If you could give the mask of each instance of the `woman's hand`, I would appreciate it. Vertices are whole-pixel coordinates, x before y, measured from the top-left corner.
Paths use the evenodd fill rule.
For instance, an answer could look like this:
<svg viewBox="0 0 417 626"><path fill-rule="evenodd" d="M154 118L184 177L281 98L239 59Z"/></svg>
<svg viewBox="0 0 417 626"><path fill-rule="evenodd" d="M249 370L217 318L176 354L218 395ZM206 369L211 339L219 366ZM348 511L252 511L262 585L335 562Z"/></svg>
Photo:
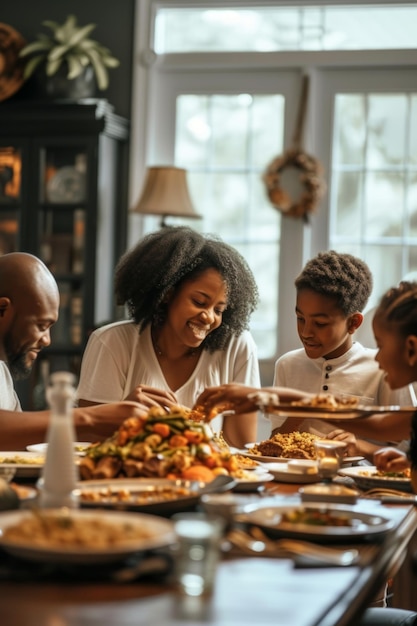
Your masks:
<svg viewBox="0 0 417 626"><path fill-rule="evenodd" d="M328 439L330 439L343 442L347 444L345 456L354 456L358 454L358 447L357 440L354 434L350 432L345 431L341 429L335 429L324 436Z"/></svg>
<svg viewBox="0 0 417 626"><path fill-rule="evenodd" d="M375 452L373 457L374 463L378 470L382 471L399 472L410 467L410 463L408 460L406 453L395 448L389 447L384 447Z"/></svg>
<svg viewBox="0 0 417 626"><path fill-rule="evenodd" d="M142 385L133 389L129 394L125 400L137 402L149 408L160 406L164 408L179 404L173 392L160 389L148 386Z"/></svg>

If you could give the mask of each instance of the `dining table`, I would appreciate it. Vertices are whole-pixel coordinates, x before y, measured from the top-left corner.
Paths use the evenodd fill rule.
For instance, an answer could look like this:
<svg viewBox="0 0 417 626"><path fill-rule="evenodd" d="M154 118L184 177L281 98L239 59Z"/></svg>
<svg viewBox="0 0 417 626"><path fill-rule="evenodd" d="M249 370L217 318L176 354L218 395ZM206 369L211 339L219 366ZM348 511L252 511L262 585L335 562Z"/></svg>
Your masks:
<svg viewBox="0 0 417 626"><path fill-rule="evenodd" d="M359 561L351 566L338 567L297 563L289 557L250 555L234 550L224 550L217 568L214 590L210 596L201 598L183 596L177 591L172 574L172 554L160 552L143 556L144 569L138 577L119 577L107 566L87 566L57 569L50 565L17 559L0 549L0 603L2 624L9 626L133 626L153 624L160 626L177 626L184 624L215 626L265 626L281 624L296 626L348 626L357 624L358 617L376 598L388 579L401 579L400 586L410 583L410 564L403 572L409 544L417 531L417 511L412 503L383 505L377 500L363 499L363 505L393 521L392 528L382 536L363 542L349 543L359 550ZM275 503L298 502L301 484L275 481L266 482L262 488L240 496L252 503Z"/></svg>

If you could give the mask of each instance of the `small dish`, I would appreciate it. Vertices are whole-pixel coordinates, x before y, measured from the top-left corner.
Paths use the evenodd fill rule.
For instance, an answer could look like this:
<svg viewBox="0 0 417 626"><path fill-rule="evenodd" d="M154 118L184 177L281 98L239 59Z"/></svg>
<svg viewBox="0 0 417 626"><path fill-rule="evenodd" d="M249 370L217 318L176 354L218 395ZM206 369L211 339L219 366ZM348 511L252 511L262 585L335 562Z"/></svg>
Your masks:
<svg viewBox="0 0 417 626"><path fill-rule="evenodd" d="M287 463L288 470L300 474L309 474L313 475L318 473L317 461L312 459L290 459Z"/></svg>
<svg viewBox="0 0 417 626"><path fill-rule="evenodd" d="M299 492L302 502L328 502L346 504L356 504L358 498L356 491L342 485L330 484L315 484L300 488Z"/></svg>
<svg viewBox="0 0 417 626"><path fill-rule="evenodd" d="M208 515L217 515L224 519L226 523L231 523L235 514L239 509L239 504L241 507L239 496L230 493L216 494L207 494L202 496L200 501L203 509Z"/></svg>
<svg viewBox="0 0 417 626"><path fill-rule="evenodd" d="M315 467L315 471L300 471L300 467L296 467L295 471L291 466L289 462L285 463L279 462L277 463L268 463L267 468L268 468L268 472L272 474L275 480L279 482L290 483L308 484L317 482L321 480L317 470L317 466ZM310 470L314 470L314 468L310 468Z"/></svg>
<svg viewBox="0 0 417 626"><path fill-rule="evenodd" d="M237 484L234 486L233 491L236 492L246 492L255 491L264 486L265 482L270 482L274 480L273 474L268 471L264 470L256 470L249 472L247 478L235 478Z"/></svg>

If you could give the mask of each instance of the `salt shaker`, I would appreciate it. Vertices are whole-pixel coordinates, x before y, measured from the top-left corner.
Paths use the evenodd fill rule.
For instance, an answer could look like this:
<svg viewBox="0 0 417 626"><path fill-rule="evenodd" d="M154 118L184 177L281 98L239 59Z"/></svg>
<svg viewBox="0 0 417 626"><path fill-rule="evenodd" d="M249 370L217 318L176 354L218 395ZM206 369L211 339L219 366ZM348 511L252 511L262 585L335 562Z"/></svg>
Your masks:
<svg viewBox="0 0 417 626"><path fill-rule="evenodd" d="M38 481L39 495L39 507L44 508L52 508L63 507L76 508L78 504L78 497L76 493L76 485L78 478L78 468L75 461L74 447L75 435L73 420L73 409L75 398L75 377L70 372L56 372L51 375L46 393L47 400L50 408L50 417L47 435L47 446L45 462L40 480Z"/></svg>

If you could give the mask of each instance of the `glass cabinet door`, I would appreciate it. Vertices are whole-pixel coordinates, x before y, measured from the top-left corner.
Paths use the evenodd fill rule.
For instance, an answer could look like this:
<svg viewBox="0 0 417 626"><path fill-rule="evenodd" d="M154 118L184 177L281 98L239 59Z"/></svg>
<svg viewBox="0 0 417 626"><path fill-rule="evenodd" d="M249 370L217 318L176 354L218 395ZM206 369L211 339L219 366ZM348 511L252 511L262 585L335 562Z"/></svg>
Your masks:
<svg viewBox="0 0 417 626"><path fill-rule="evenodd" d="M73 144L58 145L42 143L38 150L38 167L39 171L37 228L38 254L54 275L57 281L61 297L59 319L51 330L52 347L58 348L63 345L74 348L81 346L84 337L83 302L84 274L86 265L85 252L86 220L89 197L87 181L89 153L85 145Z"/></svg>
<svg viewBox="0 0 417 626"><path fill-rule="evenodd" d="M19 249L19 231L20 213L22 162L22 152L20 148L12 145L0 145L0 255L13 252Z"/></svg>

